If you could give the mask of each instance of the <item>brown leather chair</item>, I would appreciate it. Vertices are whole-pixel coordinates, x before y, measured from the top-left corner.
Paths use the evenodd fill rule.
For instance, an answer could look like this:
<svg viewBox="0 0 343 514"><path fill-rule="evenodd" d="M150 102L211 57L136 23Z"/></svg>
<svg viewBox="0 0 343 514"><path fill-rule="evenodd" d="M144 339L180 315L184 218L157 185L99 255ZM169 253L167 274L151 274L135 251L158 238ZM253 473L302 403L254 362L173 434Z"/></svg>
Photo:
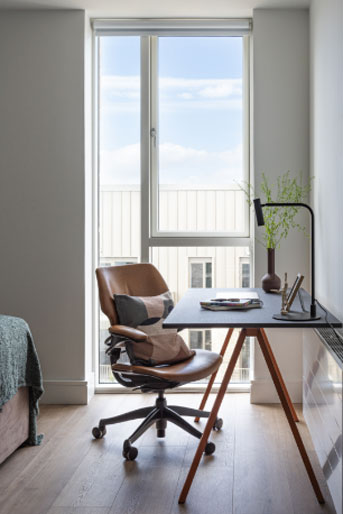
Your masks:
<svg viewBox="0 0 343 514"><path fill-rule="evenodd" d="M164 390L174 388L182 384L199 380L208 376L218 369L223 358L216 353L204 350L197 350L195 355L184 361L176 364L152 367L126 364L116 362L112 364L112 370L117 381L126 387L138 388L143 392L158 392L155 406L142 408L114 417L100 420L98 427L94 427L92 433L95 438L102 438L106 432L106 425L114 424L136 419L145 419L130 437L123 442L123 456L128 460L134 460L139 452L132 444L152 425L156 423L157 437L164 437L168 420L199 439L202 433L180 416L189 416L206 418L210 416L208 412L181 406L168 406L164 394ZM151 264L135 264L131 265L97 268L96 273L98 283L101 309L110 321L109 333L138 341L143 341L147 337L145 333L134 328L118 324L118 317L116 312L113 294L125 294L133 296L152 296L161 294L169 290L167 285L157 269ZM215 444L209 441L205 449L205 454L212 454L215 450ZM217 419L213 428L218 431L222 425L222 419Z"/></svg>

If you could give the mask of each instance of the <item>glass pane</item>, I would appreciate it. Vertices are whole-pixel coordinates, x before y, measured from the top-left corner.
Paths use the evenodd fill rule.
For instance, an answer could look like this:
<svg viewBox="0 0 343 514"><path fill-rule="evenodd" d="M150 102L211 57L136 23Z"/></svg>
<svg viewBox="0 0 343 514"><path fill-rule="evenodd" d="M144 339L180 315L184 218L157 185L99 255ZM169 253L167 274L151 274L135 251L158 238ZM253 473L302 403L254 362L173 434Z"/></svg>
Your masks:
<svg viewBox="0 0 343 514"><path fill-rule="evenodd" d="M250 287L250 264L248 263L243 263L242 266L242 287Z"/></svg>
<svg viewBox="0 0 343 514"><path fill-rule="evenodd" d="M212 337L211 330L205 330L205 350L211 351L212 349Z"/></svg>
<svg viewBox="0 0 343 514"><path fill-rule="evenodd" d="M202 349L203 334L202 331L198 331L190 330L189 333L189 345L191 349Z"/></svg>
<svg viewBox="0 0 343 514"><path fill-rule="evenodd" d="M99 179L100 196L99 200L100 232L100 259L106 258L106 262L138 260L140 247L140 37L101 37L99 43L100 47L99 72L99 145L100 160Z"/></svg>
<svg viewBox="0 0 343 514"><path fill-rule="evenodd" d="M99 37L99 190L99 265L106 266L129 264L139 261L140 245L140 78L140 37ZM100 383L114 382L108 358L104 353L104 341L107 336L108 319L100 312L99 356L100 372Z"/></svg>
<svg viewBox="0 0 343 514"><path fill-rule="evenodd" d="M195 262L191 263L191 287L194 288L202 288L203 286L203 263L199 262L200 263L193 263Z"/></svg>
<svg viewBox="0 0 343 514"><path fill-rule="evenodd" d="M245 201L244 195L236 185L244 179L243 164L243 127L242 66L243 54L241 37L160 37L158 55L158 87L159 103L158 107L159 199L158 225L160 231L207 232L240 232L244 230Z"/></svg>
<svg viewBox="0 0 343 514"><path fill-rule="evenodd" d="M207 288L211 288L212 286L212 264L211 262L207 262L205 265L205 287Z"/></svg>
<svg viewBox="0 0 343 514"><path fill-rule="evenodd" d="M164 278L172 294L175 303L177 303L186 292L191 282L189 275L194 265L202 264L201 259L211 265L212 277L212 287L221 288L230 288L241 287L241 259L250 260L249 247L153 247L151 251L151 262L157 267ZM182 330L180 334L189 346L197 344L197 336L192 334L203 333L201 341L205 341L203 348L219 353L227 332L225 329L201 330ZM242 351L232 377L232 382L248 382L250 378L250 342L248 342ZM238 336L239 330L235 330L224 360L227 365L230 358ZM226 369L225 365L220 367L216 380L220 382Z"/></svg>

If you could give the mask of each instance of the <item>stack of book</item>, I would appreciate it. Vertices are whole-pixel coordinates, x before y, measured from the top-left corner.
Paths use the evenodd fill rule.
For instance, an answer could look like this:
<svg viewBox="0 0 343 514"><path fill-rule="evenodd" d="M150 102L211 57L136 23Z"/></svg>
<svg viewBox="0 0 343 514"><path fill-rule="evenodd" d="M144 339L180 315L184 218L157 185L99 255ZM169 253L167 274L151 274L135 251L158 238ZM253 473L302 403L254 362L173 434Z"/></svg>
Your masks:
<svg viewBox="0 0 343 514"><path fill-rule="evenodd" d="M199 302L202 308L215 311L224 310L244 310L254 308L258 308L262 307L262 302L256 292L233 292L232 296L229 294L218 293L215 298L210 299Z"/></svg>

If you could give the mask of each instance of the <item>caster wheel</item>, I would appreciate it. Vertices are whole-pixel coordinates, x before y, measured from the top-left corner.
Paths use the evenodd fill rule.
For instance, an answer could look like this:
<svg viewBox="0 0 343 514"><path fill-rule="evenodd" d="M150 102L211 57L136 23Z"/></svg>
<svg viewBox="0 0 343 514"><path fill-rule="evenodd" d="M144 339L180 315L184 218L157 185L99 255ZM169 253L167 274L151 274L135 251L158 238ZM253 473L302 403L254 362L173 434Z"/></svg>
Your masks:
<svg viewBox="0 0 343 514"><path fill-rule="evenodd" d="M165 436L165 430L163 429L157 429L157 437L160 438L164 438Z"/></svg>
<svg viewBox="0 0 343 514"><path fill-rule="evenodd" d="M127 447L124 447L122 454L125 459L129 461L131 461L135 460L138 454L138 449L135 447L129 446L131 447L125 446Z"/></svg>
<svg viewBox="0 0 343 514"><path fill-rule="evenodd" d="M92 434L95 439L99 439L103 438L106 433L106 427L105 427L102 429L101 429L98 427L94 427L92 430Z"/></svg>
<svg viewBox="0 0 343 514"><path fill-rule="evenodd" d="M221 429L223 425L223 420L221 418L217 418L213 426L213 430L216 431L222 430Z"/></svg>
<svg viewBox="0 0 343 514"><path fill-rule="evenodd" d="M208 442L205 447L204 453L207 455L210 455L214 453L215 451L215 444L212 442Z"/></svg>

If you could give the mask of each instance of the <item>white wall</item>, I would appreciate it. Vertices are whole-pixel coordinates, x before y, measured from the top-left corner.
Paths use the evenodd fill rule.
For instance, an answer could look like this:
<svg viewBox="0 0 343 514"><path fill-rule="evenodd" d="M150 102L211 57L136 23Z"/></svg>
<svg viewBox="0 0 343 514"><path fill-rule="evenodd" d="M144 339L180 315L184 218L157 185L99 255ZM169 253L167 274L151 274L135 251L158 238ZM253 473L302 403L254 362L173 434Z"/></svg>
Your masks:
<svg viewBox="0 0 343 514"><path fill-rule="evenodd" d="M0 61L1 77L0 100L0 166L1 172L0 205L1 260L0 281L0 312L24 318L31 327L41 362L47 392L46 401L72 401L84 399L86 393L85 374L85 321L84 252L85 248L84 183L84 13L80 11L1 12L0 23Z"/></svg>
<svg viewBox="0 0 343 514"><path fill-rule="evenodd" d="M343 4L341 0L314 0L311 7L311 152L311 173L315 176L314 189L312 198L316 219L316 276L317 298L343 321L343 232L342 228L343 212L343 25Z"/></svg>
<svg viewBox="0 0 343 514"><path fill-rule="evenodd" d="M308 10L254 9L253 14L253 160L255 186L259 185L263 171L272 180L281 174L289 170L294 173L301 171L306 180L309 172L309 87ZM268 330L272 346L293 400L301 402L302 372L302 335L300 330L294 329L288 331ZM284 272L288 271L288 281L292 282L299 271L309 280L308 251L309 241L301 234L293 230L276 254L276 271L283 280ZM255 379L252 385L251 402L279 401L259 349L255 353ZM256 286L260 286L260 279L266 271L267 263L266 250L256 243L255 254L255 276ZM308 214L304 213L301 218L306 222Z"/></svg>
<svg viewBox="0 0 343 514"><path fill-rule="evenodd" d="M311 122L310 141L310 160L311 172L315 177L312 201L316 219L316 297L340 319L343 320L343 273L342 268L343 246L342 224L343 216L343 95L343 4L341 0L313 0L310 11L310 118ZM305 388L309 381L305 382L304 397L304 414L338 514L343 513L342 492L342 460L338 442L342 429L342 374L340 370L340 380L335 376L334 388L330 387L332 379L332 371L321 364L328 358L324 347L314 332L306 333L304 348L304 377L306 381L307 369L313 361L312 372L314 386ZM335 388L338 392L337 396L332 394ZM306 397L306 393L313 396ZM338 447L338 456L335 452Z"/></svg>

